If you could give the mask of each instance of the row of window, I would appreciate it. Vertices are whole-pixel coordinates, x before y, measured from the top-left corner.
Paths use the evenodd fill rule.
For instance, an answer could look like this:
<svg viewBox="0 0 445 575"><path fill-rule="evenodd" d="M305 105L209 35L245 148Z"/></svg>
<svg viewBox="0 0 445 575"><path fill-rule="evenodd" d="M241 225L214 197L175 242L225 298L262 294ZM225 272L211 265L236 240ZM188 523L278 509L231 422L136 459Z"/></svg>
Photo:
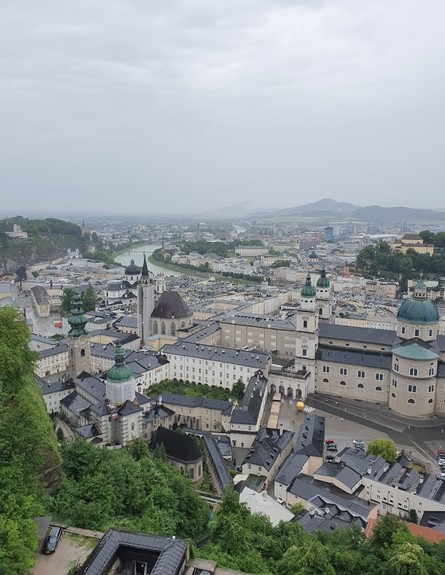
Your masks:
<svg viewBox="0 0 445 575"><path fill-rule="evenodd" d="M420 331L419 329L415 329L414 332L414 337L420 337ZM406 333L406 329L403 325L401 328L401 333L404 334ZM433 331L431 328L429 331L429 337L432 337L433 335Z"/></svg>
<svg viewBox="0 0 445 575"><path fill-rule="evenodd" d="M383 381L384 379L384 374L380 373L376 373L375 376L375 380L378 381ZM348 375L348 368L343 367L339 369L339 374L342 375ZM358 370L357 373L357 377L360 378L365 378L366 376L366 372L362 370ZM330 373L330 366L323 365L322 369L323 373Z"/></svg>
<svg viewBox="0 0 445 575"><path fill-rule="evenodd" d="M408 384L407 389L408 393L417 393L417 385L412 384ZM434 392L435 388L435 384L430 384L428 387L428 392L430 393ZM398 386L398 381L394 379L392 381L392 387L397 388Z"/></svg>
<svg viewBox="0 0 445 575"><path fill-rule="evenodd" d="M409 398L407 401L408 404L415 404L416 402L417 401L413 398ZM395 393L391 393L391 397L394 399L396 399L396 395ZM434 399L430 398L427 403L430 404L432 404Z"/></svg>
<svg viewBox="0 0 445 575"><path fill-rule="evenodd" d="M375 389L375 391L380 392L384 391L383 390L381 386L376 386ZM357 388L362 389L365 387L363 383L359 383L358 385L357 383ZM343 380L339 382L340 385L345 386L347 385L346 381ZM329 379L327 378L322 379L323 383L329 384Z"/></svg>

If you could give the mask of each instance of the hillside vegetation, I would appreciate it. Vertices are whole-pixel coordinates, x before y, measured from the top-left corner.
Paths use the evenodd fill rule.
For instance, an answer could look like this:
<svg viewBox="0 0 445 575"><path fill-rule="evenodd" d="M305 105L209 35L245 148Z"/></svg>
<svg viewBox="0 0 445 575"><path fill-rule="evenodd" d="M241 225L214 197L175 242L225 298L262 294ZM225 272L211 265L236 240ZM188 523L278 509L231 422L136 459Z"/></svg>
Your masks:
<svg viewBox="0 0 445 575"><path fill-rule="evenodd" d="M34 553L37 543L37 528L33 518L44 513L47 496L46 490L52 491L59 481L60 469L60 459L52 425L45 408L41 394L33 374L35 355L28 347L29 331L27 325L15 309L5 307L0 309L0 356L1 360L0 381L0 573L13 573L19 575L27 572L34 562Z"/></svg>
<svg viewBox="0 0 445 575"><path fill-rule="evenodd" d="M81 228L76 224L53 218L41 219L29 219L18 216L17 217L0 220L0 272L7 273L13 273L21 266L28 266L41 261L48 261L66 255L68 249L79 249L82 253L86 247ZM4 232L11 231L14 224L19 224L23 232L28 232L28 239L12 239Z"/></svg>

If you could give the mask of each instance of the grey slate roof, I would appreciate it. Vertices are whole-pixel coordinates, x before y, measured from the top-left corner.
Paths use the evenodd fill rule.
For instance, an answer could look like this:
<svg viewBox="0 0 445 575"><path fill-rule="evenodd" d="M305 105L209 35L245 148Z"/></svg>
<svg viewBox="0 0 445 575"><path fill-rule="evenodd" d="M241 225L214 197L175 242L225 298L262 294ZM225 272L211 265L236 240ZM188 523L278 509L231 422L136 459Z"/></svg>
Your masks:
<svg viewBox="0 0 445 575"><path fill-rule="evenodd" d="M324 322L319 324L319 337L324 338L340 339L345 340L367 343L382 344L382 346L392 346L396 337L395 331L378 329L373 329L340 325L325 323Z"/></svg>
<svg viewBox="0 0 445 575"><path fill-rule="evenodd" d="M285 461L277 473L274 480L279 483L285 485L289 485L301 472L305 463L309 460L307 455L295 453L291 453Z"/></svg>
<svg viewBox="0 0 445 575"><path fill-rule="evenodd" d="M75 382L71 379L63 380L61 379L48 383L42 378L38 376L34 376L41 389L42 395L47 395L58 392L68 390L75 390Z"/></svg>
<svg viewBox="0 0 445 575"><path fill-rule="evenodd" d="M104 401L106 396L106 387L104 383L96 376L89 375L84 378L78 378L75 380L76 386L78 389L94 397L98 403L99 402Z"/></svg>
<svg viewBox="0 0 445 575"><path fill-rule="evenodd" d="M283 319L279 317L274 317L263 315L249 314L233 313L220 320L220 324L228 323L232 323L240 325L259 327L269 328L282 330L295 331L295 325L293 319Z"/></svg>
<svg viewBox="0 0 445 575"><path fill-rule="evenodd" d="M323 457L324 450L325 428L325 417L310 414L305 416L303 423L300 426L294 449L295 453L301 454L309 456Z"/></svg>
<svg viewBox="0 0 445 575"><path fill-rule="evenodd" d="M207 452L210 459L213 464L213 470L217 475L220 484L223 490L227 486L233 484L232 478L227 468L220 450L217 445L216 441L211 434L206 433L202 435L205 447Z"/></svg>
<svg viewBox="0 0 445 575"><path fill-rule="evenodd" d="M167 457L187 464L199 461L202 457L201 453L193 436L185 434L179 431L174 431L166 428L160 427L154 433L150 442L150 449L154 450L158 444L163 444Z"/></svg>
<svg viewBox="0 0 445 575"><path fill-rule="evenodd" d="M38 285L31 287L31 291L38 305L39 304L40 305L49 303L49 299L48 294L45 288L39 285Z"/></svg>
<svg viewBox="0 0 445 575"><path fill-rule="evenodd" d="M232 408L233 404L228 401L199 397L194 397L183 395L167 393L162 393L150 399L153 401L158 401L159 403L170 404L192 408L199 407L223 411Z"/></svg>
<svg viewBox="0 0 445 575"><path fill-rule="evenodd" d="M315 472L314 476L321 480L323 476L328 477L335 478L349 489L352 489L360 482L362 475L352 469L343 462L338 463L330 462L326 462Z"/></svg>
<svg viewBox="0 0 445 575"><path fill-rule="evenodd" d="M90 403L75 391L74 390L71 394L63 398L60 403L67 409L73 413L77 414L86 409L90 407Z"/></svg>
<svg viewBox="0 0 445 575"><path fill-rule="evenodd" d="M39 352L39 358L49 357L64 353L68 351L68 345L65 343L59 343L59 344L55 346L52 348L43 350Z"/></svg>
<svg viewBox="0 0 445 575"><path fill-rule="evenodd" d="M192 313L178 292L174 291L164 291L161 295L151 315L152 318L161 319L179 319L189 317L193 315Z"/></svg>
<svg viewBox="0 0 445 575"><path fill-rule="evenodd" d="M262 372L257 372L250 380L247 386L243 400L240 406L235 407L231 416L231 424L257 425L259 415L261 408L263 398L267 392L267 379L262 374Z"/></svg>
<svg viewBox="0 0 445 575"><path fill-rule="evenodd" d="M247 463L260 466L267 470L270 470L275 461L288 443L292 441L293 434L289 431L284 431L281 437L276 434L272 436L265 434L265 430L261 430L253 444L243 463Z"/></svg>
<svg viewBox="0 0 445 575"><path fill-rule="evenodd" d="M194 343L198 342L204 338L220 330L219 324L215 322L208 325L196 332L188 336L181 341L185 342Z"/></svg>
<svg viewBox="0 0 445 575"><path fill-rule="evenodd" d="M320 345L317 351L317 359L322 361L338 363L342 364L360 366L364 367L379 368L387 370L391 369L391 356L392 355L369 351L339 350L326 346Z"/></svg>
<svg viewBox="0 0 445 575"><path fill-rule="evenodd" d="M157 556L155 564L149 575L179 575L183 570L187 557L188 544L180 539L157 536L144 533L121 531L110 529L104 535L78 572L78 575L106 575L120 551L131 551L132 549L136 552L145 551Z"/></svg>
<svg viewBox="0 0 445 575"><path fill-rule="evenodd" d="M333 486L327 485L320 485L320 483L313 480L313 478L306 475L299 475L293 482L288 490L291 493L311 503L316 507L321 509L331 504L335 505L342 510L348 511L354 516L366 520L370 512L375 505L352 495L345 494Z"/></svg>
<svg viewBox="0 0 445 575"><path fill-rule="evenodd" d="M269 359L269 354L257 351L253 352L238 350L230 348L219 347L195 343L183 340L173 344L164 345L161 353L182 356L207 360L223 362L255 368L256 369L265 369Z"/></svg>
<svg viewBox="0 0 445 575"><path fill-rule="evenodd" d="M305 531L312 533L319 531L331 533L333 529L347 529L356 524L362 529L364 529L366 525L366 521L360 517L353 516L352 514L347 511L342 510L335 505L330 505L328 513L322 511L321 514L311 514L307 511L303 512L296 517L295 521L301 525Z"/></svg>

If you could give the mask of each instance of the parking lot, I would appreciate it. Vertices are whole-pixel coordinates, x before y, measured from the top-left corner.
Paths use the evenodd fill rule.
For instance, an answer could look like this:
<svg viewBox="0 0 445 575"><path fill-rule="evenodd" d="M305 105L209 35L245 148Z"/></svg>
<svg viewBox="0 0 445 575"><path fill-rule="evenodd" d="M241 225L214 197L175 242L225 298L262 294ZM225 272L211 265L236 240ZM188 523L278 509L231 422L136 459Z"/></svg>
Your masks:
<svg viewBox="0 0 445 575"><path fill-rule="evenodd" d="M326 427L325 438L334 440L337 446L339 452L346 447L353 447L353 440L358 439L363 440L366 448L367 444L372 440L377 438L388 439L392 439L389 435L383 431L374 429L373 427L351 421L345 418L317 409L316 409L312 412L325 417ZM289 429L296 430L298 426L302 423L305 414L297 412L294 401L285 400L282 404L279 419L279 425L284 429ZM439 469L434 459L430 457L425 453L408 442L397 441L397 448L405 451L407 455L417 462L425 466L427 471L434 473L438 473ZM336 452L327 452L334 455Z"/></svg>
<svg viewBox="0 0 445 575"><path fill-rule="evenodd" d="M36 557L36 564L32 571L32 575L66 575L73 566L82 565L97 543L97 539L91 539L66 533L63 533L61 538L54 553L49 555L44 554L39 551Z"/></svg>

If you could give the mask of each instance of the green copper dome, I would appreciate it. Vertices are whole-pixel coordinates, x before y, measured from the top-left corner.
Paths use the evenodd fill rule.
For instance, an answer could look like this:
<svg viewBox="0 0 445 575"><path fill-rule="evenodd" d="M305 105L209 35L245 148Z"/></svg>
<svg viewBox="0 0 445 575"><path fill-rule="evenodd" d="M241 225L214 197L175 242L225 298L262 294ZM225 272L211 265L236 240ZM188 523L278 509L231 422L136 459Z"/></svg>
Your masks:
<svg viewBox="0 0 445 575"><path fill-rule="evenodd" d="M435 305L431 300L417 298L413 298L405 301L401 306L398 313L398 320L416 324L423 323L429 324L439 322L439 316L438 311Z"/></svg>
<svg viewBox="0 0 445 575"><path fill-rule="evenodd" d="M326 271L322 269L320 277L317 282L317 287L323 288L327 288L330 286L330 282L329 280L326 276Z"/></svg>
<svg viewBox="0 0 445 575"><path fill-rule="evenodd" d="M126 365L124 360L125 354L124 350L119 343L116 347L115 358L115 363L113 367L108 371L107 376L107 381L114 383L123 383L132 379L133 375L131 369Z"/></svg>
<svg viewBox="0 0 445 575"><path fill-rule="evenodd" d="M309 272L306 277L306 281L305 285L301 290L301 297L308 298L314 298L316 295L316 291L312 285L311 284L311 278Z"/></svg>
<svg viewBox="0 0 445 575"><path fill-rule="evenodd" d="M84 316L82 307L82 301L80 295L76 294L72 301L71 316L68 321L71 327L68 333L69 336L74 338L78 337L82 335L87 335L88 333L85 328L88 319Z"/></svg>

